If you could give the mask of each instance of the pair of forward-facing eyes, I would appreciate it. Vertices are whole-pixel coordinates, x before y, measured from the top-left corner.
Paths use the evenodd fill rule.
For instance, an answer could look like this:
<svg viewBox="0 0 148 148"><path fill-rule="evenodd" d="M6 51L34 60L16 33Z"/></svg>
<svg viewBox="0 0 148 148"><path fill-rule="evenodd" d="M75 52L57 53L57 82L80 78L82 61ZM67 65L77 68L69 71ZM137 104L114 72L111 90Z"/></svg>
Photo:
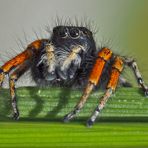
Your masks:
<svg viewBox="0 0 148 148"><path fill-rule="evenodd" d="M79 28L71 28L64 27L60 28L56 31L59 37L60 35L61 38L65 38L69 37L75 39L79 38L81 35L89 35L89 32L87 30L83 29L80 30Z"/></svg>

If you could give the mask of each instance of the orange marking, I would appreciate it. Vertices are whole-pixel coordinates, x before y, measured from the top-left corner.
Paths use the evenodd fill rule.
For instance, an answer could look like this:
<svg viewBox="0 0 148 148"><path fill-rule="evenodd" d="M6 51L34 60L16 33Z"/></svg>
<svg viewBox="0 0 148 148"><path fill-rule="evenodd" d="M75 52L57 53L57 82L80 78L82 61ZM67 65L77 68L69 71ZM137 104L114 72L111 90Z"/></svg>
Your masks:
<svg viewBox="0 0 148 148"><path fill-rule="evenodd" d="M94 66L91 72L89 79L89 81L95 85L97 84L99 80L105 64L105 61L103 59L99 58L96 60L96 61Z"/></svg>
<svg viewBox="0 0 148 148"><path fill-rule="evenodd" d="M38 49L40 48L43 40L37 40L33 42L27 47L32 47L37 50Z"/></svg>
<svg viewBox="0 0 148 148"><path fill-rule="evenodd" d="M98 59L96 61L90 74L89 81L95 85L97 85L98 82L102 73L104 66L106 62L106 61L110 59L112 55L112 51L107 48L103 48L98 54Z"/></svg>
<svg viewBox="0 0 148 148"><path fill-rule="evenodd" d="M107 86L107 88L112 88L114 91L117 85L120 73L117 69L112 69L112 71L109 82Z"/></svg>
<svg viewBox="0 0 148 148"><path fill-rule="evenodd" d="M104 59L106 61L107 61L111 58L112 52L111 50L107 48L103 48L98 54L98 57L100 57Z"/></svg>
<svg viewBox="0 0 148 148"><path fill-rule="evenodd" d="M123 62L121 58L120 57L116 57L115 61L112 67L113 67L119 70L119 72L121 72L123 68Z"/></svg>
<svg viewBox="0 0 148 148"><path fill-rule="evenodd" d="M115 61L112 67L114 69L112 69L110 78L109 82L107 86L107 88L112 88L114 91L117 85L120 74L120 73L123 69L123 61L120 59L122 58L116 57Z"/></svg>
<svg viewBox="0 0 148 148"><path fill-rule="evenodd" d="M35 55L34 51L37 51L41 46L42 40L38 40L36 41L35 41L28 46L26 50L15 57L4 64L1 68L2 68L4 72L10 72L8 71L12 69L10 68L16 67L16 66L21 64L26 60L32 57L33 55L34 53ZM33 50L34 49L36 50Z"/></svg>

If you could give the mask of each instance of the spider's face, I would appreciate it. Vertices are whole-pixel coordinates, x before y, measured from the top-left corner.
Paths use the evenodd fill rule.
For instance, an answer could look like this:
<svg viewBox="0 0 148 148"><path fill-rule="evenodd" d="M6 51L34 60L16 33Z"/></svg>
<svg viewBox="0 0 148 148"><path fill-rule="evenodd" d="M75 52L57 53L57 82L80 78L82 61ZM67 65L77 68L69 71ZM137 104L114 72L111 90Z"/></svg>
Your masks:
<svg viewBox="0 0 148 148"><path fill-rule="evenodd" d="M88 29L84 27L66 26L58 26L53 29L53 33L51 38L51 42L54 48L54 55L55 61L51 59L49 63L49 57L47 57L48 60L48 65L46 65L47 62L45 62L44 67L44 77L47 81L60 80L65 81L73 79L76 75L79 68L80 69L82 65L85 61L87 56L92 56L95 50L96 50L95 43L93 37L92 32L88 30ZM48 66L48 72L47 70L46 66L47 68Z"/></svg>
<svg viewBox="0 0 148 148"><path fill-rule="evenodd" d="M84 27L68 26L58 26L53 29L52 43L53 42L55 46L63 47L65 46L70 49L71 49L72 46L76 45L80 45L84 47L85 49L86 50L87 50L93 46L94 46L94 41L93 36L91 31Z"/></svg>

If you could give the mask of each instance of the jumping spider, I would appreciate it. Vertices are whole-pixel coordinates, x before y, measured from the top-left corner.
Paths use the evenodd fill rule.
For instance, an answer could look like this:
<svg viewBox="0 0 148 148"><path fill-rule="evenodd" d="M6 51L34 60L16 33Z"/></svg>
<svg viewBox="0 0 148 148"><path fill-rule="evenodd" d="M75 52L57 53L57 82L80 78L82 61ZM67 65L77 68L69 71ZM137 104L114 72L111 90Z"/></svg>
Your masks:
<svg viewBox="0 0 148 148"><path fill-rule="evenodd" d="M93 33L86 27L70 26L60 26L53 27L53 31L50 39L43 39L37 40L31 43L26 49L26 50L10 60L0 67L0 85L2 85L5 75L9 74L9 78L11 100L13 112L14 113L13 117L17 120L19 117L19 113L16 101L15 83L22 74L31 67L33 79L40 85L59 86L76 87L85 88L79 102L77 104L72 111L65 116L64 119L65 123L71 119L82 109L92 90L99 86L105 86L106 91L102 97L100 102L95 109L87 123L88 126L91 126L95 121L97 117L116 88L118 81L123 85L129 85L129 83L122 77L120 75L123 70L124 65L128 66L133 70L139 85L140 85L146 96L148 96L148 89L143 80L136 63L134 59L116 55L112 53L110 49L105 47L97 50L96 44L94 40Z"/></svg>

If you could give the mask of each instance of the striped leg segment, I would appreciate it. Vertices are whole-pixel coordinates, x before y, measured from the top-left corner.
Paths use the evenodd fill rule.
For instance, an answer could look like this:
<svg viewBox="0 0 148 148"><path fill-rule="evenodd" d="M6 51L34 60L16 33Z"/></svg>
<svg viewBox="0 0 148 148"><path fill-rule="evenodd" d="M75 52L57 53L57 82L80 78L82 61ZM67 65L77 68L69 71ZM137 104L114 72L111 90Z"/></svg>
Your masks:
<svg viewBox="0 0 148 148"><path fill-rule="evenodd" d="M13 112L13 118L16 120L20 119L19 118L19 113L17 105L16 94L15 84L19 77L29 68L29 64L28 63L24 63L20 65L10 76L9 81L10 91L11 101Z"/></svg>
<svg viewBox="0 0 148 148"><path fill-rule="evenodd" d="M121 58L117 57L116 57L113 66L112 64L112 69L110 79L107 86L107 89L105 93L101 98L101 100L98 106L97 106L95 110L91 116L87 123L87 126L90 126L88 127L92 126L100 112L104 107L106 103L111 96L114 91L115 91L119 78L121 72L123 68L123 62Z"/></svg>
<svg viewBox="0 0 148 148"><path fill-rule="evenodd" d="M146 97L148 97L148 88L145 84L142 78L142 76L140 72L136 62L134 62L136 61L131 58L125 58L124 56L123 60L125 63L127 65L132 69L134 73L138 83L141 87L144 92Z"/></svg>
<svg viewBox="0 0 148 148"><path fill-rule="evenodd" d="M0 86L1 88L5 75L2 69L0 67Z"/></svg>
<svg viewBox="0 0 148 148"><path fill-rule="evenodd" d="M89 96L94 87L96 86L99 81L100 78L104 67L107 61L111 58L112 54L112 51L111 50L107 48L103 48L98 54L98 58L97 58L93 68L90 74L88 83L85 89L84 90L79 102L78 103L75 107L74 110L67 114L64 118L64 122L66 122L73 118L83 107Z"/></svg>
<svg viewBox="0 0 148 148"><path fill-rule="evenodd" d="M42 40L37 40L33 42L29 45L28 45L27 49L23 52L19 54L15 57L8 61L2 66L0 68L0 86L2 85L5 75L9 73L10 71L23 63L28 60L32 60L30 59L35 56L37 53L38 55L38 53L42 46L43 42L47 42L48 41L44 39Z"/></svg>
<svg viewBox="0 0 148 148"><path fill-rule="evenodd" d="M1 68L1 69L3 72L4 73L8 73L13 69L24 62L25 61L30 59L35 55L37 54L42 45L42 40L39 40L35 41L29 45L25 51L19 54L15 57L4 64Z"/></svg>
<svg viewBox="0 0 148 148"><path fill-rule="evenodd" d="M10 75L9 83L10 87L10 92L12 104L12 106L14 114L14 119L18 119L19 117L19 112L17 108L16 99L15 87L15 83L20 76L29 68L31 64L30 65L26 64L31 61L33 57L37 55L39 52L43 44L44 43L48 41L46 40L42 39L44 40L37 40L33 42L29 45L28 45L27 49L23 52L19 54L18 55L7 62L1 67L0 68L0 86L2 85L5 75L10 73L12 69L13 70L15 71L11 74Z"/></svg>

